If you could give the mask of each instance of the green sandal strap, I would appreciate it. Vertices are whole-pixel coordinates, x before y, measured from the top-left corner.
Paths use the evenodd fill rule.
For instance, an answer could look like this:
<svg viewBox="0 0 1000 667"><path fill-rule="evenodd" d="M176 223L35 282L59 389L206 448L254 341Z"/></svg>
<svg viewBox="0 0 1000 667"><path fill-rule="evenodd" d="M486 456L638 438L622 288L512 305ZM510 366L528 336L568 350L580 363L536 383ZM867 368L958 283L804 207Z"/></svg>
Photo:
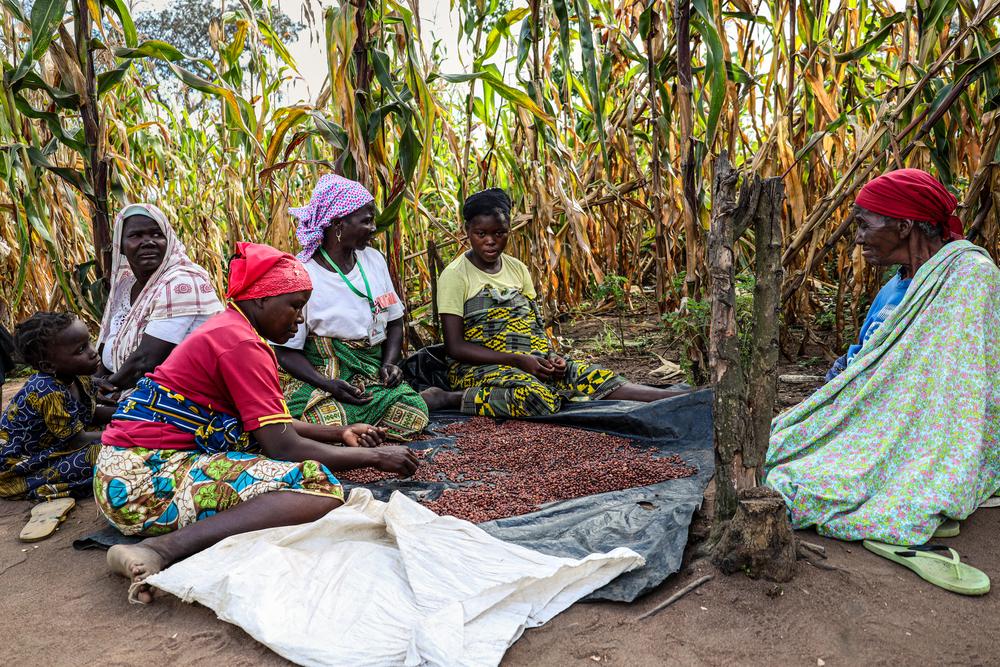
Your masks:
<svg viewBox="0 0 1000 667"><path fill-rule="evenodd" d="M959 554L954 550L944 545L930 544L924 545L916 545L907 547L895 552L896 555L909 558L913 558L919 556L941 561L953 566L955 570L956 578L962 579L961 569L958 567L961 563ZM948 551L950 557L946 557L935 553L937 551Z"/></svg>

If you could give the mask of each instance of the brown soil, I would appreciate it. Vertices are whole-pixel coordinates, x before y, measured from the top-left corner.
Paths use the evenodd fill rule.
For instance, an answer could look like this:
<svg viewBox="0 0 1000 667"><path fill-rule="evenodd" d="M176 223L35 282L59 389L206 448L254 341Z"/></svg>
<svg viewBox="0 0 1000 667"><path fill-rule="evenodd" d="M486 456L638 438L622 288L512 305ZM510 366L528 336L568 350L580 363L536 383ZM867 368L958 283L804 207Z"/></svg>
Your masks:
<svg viewBox="0 0 1000 667"><path fill-rule="evenodd" d="M635 604L583 603L575 605L540 629L529 630L510 650L503 664L540 666L573 664L646 665L717 665L730 664L795 665L912 664L993 664L1000 649L1000 636L991 630L1000 614L1000 597L994 592L982 598L964 598L929 585L905 569L864 550L860 544L838 542L807 534L804 539L826 546L829 558L823 562L840 570L822 570L800 561L797 578L781 586L723 574L655 616L640 622L637 617L697 577L715 570L701 560ZM251 639L237 627L216 619L210 610L163 594L148 608L127 604L125 580L106 572L104 551L73 551L71 540L103 527L92 501L82 501L54 537L31 546L15 540L30 508L30 503L0 501L0 618L4 619L4 663L13 665L138 664L154 659L161 664L279 665L288 663ZM1000 530L1000 509L980 511L963 524L961 536L947 541L970 563L1000 581L1000 562L993 539Z"/></svg>
<svg viewBox="0 0 1000 667"><path fill-rule="evenodd" d="M944 664L993 665L1000 650L1000 637L993 630L1000 615L1000 598L995 592L981 598L960 597L927 584L907 570L864 550L860 544L828 540L809 533L800 536L827 548L829 571L799 561L799 573L791 583L779 585L716 573L716 578L655 616L639 622L638 617L687 583L714 570L705 560L696 561L651 594L633 604L578 603L540 629L529 630L508 652L504 665L763 665ZM287 663L233 626L216 619L210 610L163 595L150 607L129 606L124 580L107 573L103 551L74 552L71 540L103 527L92 501L81 501L53 538L30 546L15 539L29 512L30 503L0 501L0 618L4 619L3 663L30 665L88 664L129 665L155 660L163 664L279 665ZM1000 558L992 540L1000 531L1000 509L982 510L963 523L961 536L944 542L957 549L964 560L1000 580ZM649 350L665 355L653 332L645 349L630 349L619 358L607 350L587 355L619 370L635 381L646 381L645 373L661 363ZM782 373L822 375L826 362L782 365ZM782 386L781 406L791 405L812 391L812 386ZM2 395L8 399L16 386L7 384Z"/></svg>

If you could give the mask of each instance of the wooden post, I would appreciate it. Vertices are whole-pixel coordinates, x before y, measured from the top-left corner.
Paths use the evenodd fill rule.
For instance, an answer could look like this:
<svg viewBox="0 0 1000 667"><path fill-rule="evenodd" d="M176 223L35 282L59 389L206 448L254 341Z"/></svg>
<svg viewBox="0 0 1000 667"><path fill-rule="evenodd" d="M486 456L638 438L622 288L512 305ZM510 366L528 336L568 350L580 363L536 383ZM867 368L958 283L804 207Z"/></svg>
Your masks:
<svg viewBox="0 0 1000 667"><path fill-rule="evenodd" d="M738 188L740 173L733 168L725 152L716 160L713 182L712 216L708 244L708 253L712 303L709 343L709 361L715 393L714 420L716 461L715 534L719 539L713 551L713 561L726 573L742 570L752 576L785 582L793 576L795 567L795 543L782 497L771 490L759 487L777 392L777 366L779 351L782 224L784 189L780 177L764 181L755 176ZM748 365L742 359L736 305L734 248L742 235L751 226L755 234L755 278L751 351Z"/></svg>
<svg viewBox="0 0 1000 667"><path fill-rule="evenodd" d="M736 490L738 482L733 473L742 469L741 460L742 447L748 438L747 392L744 372L741 364L736 312L734 251L737 206L736 195L739 172L732 167L724 151L716 160L712 189L712 215L708 243L708 263L711 280L710 292L712 305L710 320L709 363L712 384L715 388L714 421L716 459L716 518L725 520L732 517L736 509Z"/></svg>
<svg viewBox="0 0 1000 667"><path fill-rule="evenodd" d="M782 243L782 215L785 196L784 186L780 177L762 181L756 178L752 188L760 192L753 218L755 234L755 282L753 308L752 353L750 362L749 403L751 435L744 448L743 464L746 469L754 471L754 487L761 481L762 468L768 445L772 419L777 396L777 371L779 355L780 315L780 289L783 279L781 259Z"/></svg>

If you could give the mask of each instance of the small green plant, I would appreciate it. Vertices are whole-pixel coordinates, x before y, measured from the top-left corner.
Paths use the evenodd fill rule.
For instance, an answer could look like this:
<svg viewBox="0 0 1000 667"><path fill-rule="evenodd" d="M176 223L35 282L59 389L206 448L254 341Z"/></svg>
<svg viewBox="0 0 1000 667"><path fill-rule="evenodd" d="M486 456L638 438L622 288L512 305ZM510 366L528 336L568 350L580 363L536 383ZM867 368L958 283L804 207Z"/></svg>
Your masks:
<svg viewBox="0 0 1000 667"><path fill-rule="evenodd" d="M625 287L628 281L626 277L615 274L606 274L603 281L599 284L591 278L590 294L592 299L598 302L612 299L618 308L623 308L626 304L626 292Z"/></svg>
<svg viewBox="0 0 1000 667"><path fill-rule="evenodd" d="M694 299L685 299L677 311L665 313L661 318L665 327L672 337L671 345L681 347L680 366L685 375L685 380L688 384L700 385L707 381L704 365L701 361L706 358L709 322L711 307L710 302Z"/></svg>
<svg viewBox="0 0 1000 667"><path fill-rule="evenodd" d="M688 382L694 384L700 384L707 381L706 369L697 367L696 360L707 358L706 354L711 312L711 302L706 300L686 299L677 311L665 313L662 317L663 324L672 337L671 345L682 347L688 353L682 354L680 364ZM741 362L746 365L750 361L753 342L753 293L756 281L752 274L742 274L736 277L736 315L740 345Z"/></svg>

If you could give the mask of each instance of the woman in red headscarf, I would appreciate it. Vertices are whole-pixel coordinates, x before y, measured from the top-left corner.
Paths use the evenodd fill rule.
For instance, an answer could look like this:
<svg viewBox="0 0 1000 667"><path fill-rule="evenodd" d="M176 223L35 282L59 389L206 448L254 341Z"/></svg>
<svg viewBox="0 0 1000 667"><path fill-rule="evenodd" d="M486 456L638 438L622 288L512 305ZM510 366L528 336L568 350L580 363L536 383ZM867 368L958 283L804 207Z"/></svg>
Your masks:
<svg viewBox="0 0 1000 667"><path fill-rule="evenodd" d="M939 181L925 171L914 169L900 169L876 178L864 186L855 201L855 218L858 224L855 240L867 262L878 267L899 266L897 273L882 289L873 302L861 328L858 342L852 345L844 356L838 358L827 375L827 382L840 374L860 351L865 341L872 336L903 299L917 271L948 242L964 239L961 220L953 214L958 201Z"/></svg>
<svg viewBox="0 0 1000 667"><path fill-rule="evenodd" d="M384 433L370 426L332 428L293 422L283 399L275 357L266 340L284 342L296 332L313 285L306 270L294 257L263 245L241 243L231 263L227 309L204 324L175 348L167 360L139 382L134 393L121 402L105 434L95 470L94 490L99 509L123 534L148 536L138 545L112 547L107 556L112 569L132 580L134 597L143 603L151 600L150 590L140 583L149 575L230 535L276 526L311 522L343 504L343 491L332 471L370 466L403 475L413 474L418 461L406 447L336 447L311 438L321 437L354 445L376 444Z"/></svg>
<svg viewBox="0 0 1000 667"><path fill-rule="evenodd" d="M814 526L820 534L847 540L872 540L872 550L884 549L874 542L896 545L924 545L946 523L945 536L957 533L957 524L1000 488L1000 321L1000 271L987 252L963 239L961 221L953 215L957 201L931 174L915 169L901 169L878 177L863 187L856 200L857 244L867 262L878 267L900 266L898 272L876 298L861 331L861 337L831 374L831 380L808 399L774 420L765 467L765 483L784 495L795 528ZM944 566L948 589L973 594L984 593L980 580L964 576L954 564ZM923 549L889 550L915 568L942 568Z"/></svg>

